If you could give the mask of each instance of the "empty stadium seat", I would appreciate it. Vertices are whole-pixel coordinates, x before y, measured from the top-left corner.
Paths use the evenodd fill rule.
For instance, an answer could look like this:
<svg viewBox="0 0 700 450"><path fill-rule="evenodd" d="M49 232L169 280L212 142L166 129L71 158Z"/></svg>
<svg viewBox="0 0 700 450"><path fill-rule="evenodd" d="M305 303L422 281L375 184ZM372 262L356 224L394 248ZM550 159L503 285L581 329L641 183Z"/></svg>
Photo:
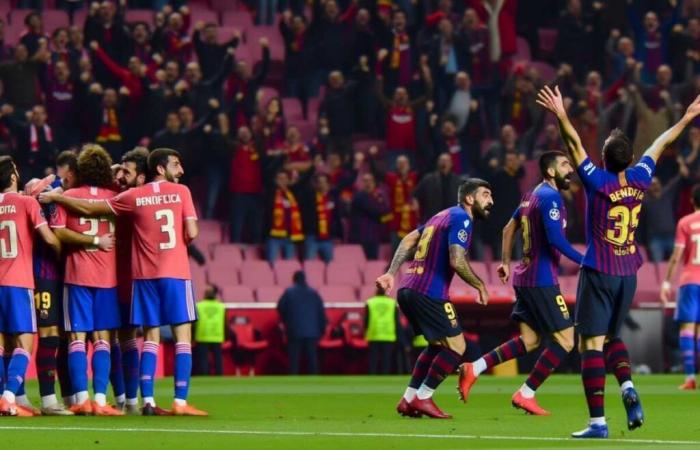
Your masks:
<svg viewBox="0 0 700 450"><path fill-rule="evenodd" d="M150 25L149 26L153 23L154 13L152 10L142 9L127 9L125 13L125 18L126 22L130 23L139 22L144 22Z"/></svg>
<svg viewBox="0 0 700 450"><path fill-rule="evenodd" d="M292 282L293 274L297 271L302 269L301 263L296 260L279 260L274 263L273 269L275 276L277 286L285 288L291 286Z"/></svg>
<svg viewBox="0 0 700 450"><path fill-rule="evenodd" d="M360 288L359 293L358 301L363 302L364 302L368 299L375 296L376 294L376 287L373 283L372 285L366 285Z"/></svg>
<svg viewBox="0 0 700 450"><path fill-rule="evenodd" d="M258 302L268 302L277 303L281 297L284 292L284 288L277 286L265 286L263 287L259 287L255 290L256 296Z"/></svg>
<svg viewBox="0 0 700 450"><path fill-rule="evenodd" d="M274 275L268 263L264 261L247 261L241 266L240 270L241 284L247 286L254 288L266 286L275 286Z"/></svg>
<svg viewBox="0 0 700 450"><path fill-rule="evenodd" d="M364 321L361 315L357 313L347 313L345 318L341 321L340 326L343 332L343 337L346 345L352 349L361 350L368 348L368 343L365 338Z"/></svg>
<svg viewBox="0 0 700 450"><path fill-rule="evenodd" d="M361 268L363 281L365 285L371 285L375 282L376 278L385 273L388 266L388 261L367 261Z"/></svg>
<svg viewBox="0 0 700 450"><path fill-rule="evenodd" d="M192 25L196 24L197 22L202 21L206 23L212 23L219 24L219 16L217 12L212 10L194 8L196 9L191 9L191 21Z"/></svg>
<svg viewBox="0 0 700 450"><path fill-rule="evenodd" d="M342 244L334 246L334 261L349 263L354 263L358 266L365 264L366 258L363 250L361 246L356 244Z"/></svg>
<svg viewBox="0 0 700 450"><path fill-rule="evenodd" d="M531 61L531 55L530 46L527 40L521 37L516 37L516 53L514 57L515 61Z"/></svg>
<svg viewBox="0 0 700 450"><path fill-rule="evenodd" d="M484 283L488 284L492 282L491 274L489 268L486 263L477 261L470 261L469 264L473 271ZM496 282L498 281L497 277L494 277ZM455 279L459 277L455 275Z"/></svg>
<svg viewBox="0 0 700 450"><path fill-rule="evenodd" d="M195 294L195 300L198 301L204 297L204 293L206 289L207 279L206 273L205 269L198 265L190 261L190 269L192 281L193 286Z"/></svg>
<svg viewBox="0 0 700 450"><path fill-rule="evenodd" d="M242 303L255 302L255 298L253 294L253 290L247 286L224 286L221 292L221 297L225 302Z"/></svg>
<svg viewBox="0 0 700 450"><path fill-rule="evenodd" d="M238 26L246 28L253 28L254 25L252 16L246 12L237 11L233 11L228 9L223 11L222 12L222 24L226 26Z"/></svg>
<svg viewBox="0 0 700 450"><path fill-rule="evenodd" d="M322 261L316 260L308 260L303 262L303 268L306 276L307 284L312 287L317 288L322 287L325 283L325 265Z"/></svg>
<svg viewBox="0 0 700 450"><path fill-rule="evenodd" d="M319 287L318 291L322 299L326 303L339 303L356 302L357 300L355 289L349 286L335 286L328 285Z"/></svg>
<svg viewBox="0 0 700 450"><path fill-rule="evenodd" d="M230 285L235 285L239 283L239 276L237 268L225 262L213 261L207 265L206 273L208 281L221 289L225 286Z"/></svg>
<svg viewBox="0 0 700 450"><path fill-rule="evenodd" d="M355 287L361 285L362 283L358 266L352 263L347 263L339 259L338 261L334 261L328 264L326 271L326 283L329 285L343 285Z"/></svg>
<svg viewBox="0 0 700 450"><path fill-rule="evenodd" d="M233 267L239 267L243 262L243 257L241 249L237 244L218 244L213 247L213 260L220 264L222 264Z"/></svg>
<svg viewBox="0 0 700 450"><path fill-rule="evenodd" d="M287 120L303 119L302 112L302 106L300 100L297 98L282 98L282 103L283 107L284 115Z"/></svg>
<svg viewBox="0 0 700 450"><path fill-rule="evenodd" d="M244 28L233 26L222 26L218 28L217 38L219 43L222 44L229 42L233 38L236 33L240 34L242 39L244 35L246 30ZM239 40L239 46L241 43Z"/></svg>
<svg viewBox="0 0 700 450"><path fill-rule="evenodd" d="M243 251L243 256L245 261L262 261L261 247L254 245L247 245L241 247L242 253Z"/></svg>

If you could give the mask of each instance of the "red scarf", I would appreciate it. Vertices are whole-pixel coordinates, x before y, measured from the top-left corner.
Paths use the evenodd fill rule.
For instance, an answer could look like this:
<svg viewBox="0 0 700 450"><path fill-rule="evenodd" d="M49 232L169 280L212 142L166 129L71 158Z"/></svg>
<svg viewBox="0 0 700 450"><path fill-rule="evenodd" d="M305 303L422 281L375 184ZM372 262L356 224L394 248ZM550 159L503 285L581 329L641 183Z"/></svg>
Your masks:
<svg viewBox="0 0 700 450"><path fill-rule="evenodd" d="M330 235L330 224L331 212L334 206L328 197L328 194L322 194L318 192L316 194L316 206L318 221L318 239L323 240L329 239Z"/></svg>
<svg viewBox="0 0 700 450"><path fill-rule="evenodd" d="M275 199L273 207L272 224L270 232L270 236L276 238L289 238L295 243L304 239L301 217L297 202L292 192L288 190L284 191L278 188L275 193Z"/></svg>
<svg viewBox="0 0 700 450"><path fill-rule="evenodd" d="M97 143L112 142L120 142L122 138L119 128L117 112L115 108L103 108L102 120L96 140Z"/></svg>
<svg viewBox="0 0 700 450"><path fill-rule="evenodd" d="M416 181L415 173L409 173L404 181L398 174L387 181L389 186L392 203L393 219L393 228L399 237L403 238L417 227L417 216L411 205L410 200Z"/></svg>
<svg viewBox="0 0 700 450"><path fill-rule="evenodd" d="M30 125L30 152L39 152L39 145L38 131L36 125ZM44 135L46 142L52 142L52 133L50 128L47 124L43 126Z"/></svg>
<svg viewBox="0 0 700 450"><path fill-rule="evenodd" d="M401 52L409 47L410 45L408 34L404 32L400 33L394 32L394 38L392 51L390 63L390 68L395 70L399 69Z"/></svg>

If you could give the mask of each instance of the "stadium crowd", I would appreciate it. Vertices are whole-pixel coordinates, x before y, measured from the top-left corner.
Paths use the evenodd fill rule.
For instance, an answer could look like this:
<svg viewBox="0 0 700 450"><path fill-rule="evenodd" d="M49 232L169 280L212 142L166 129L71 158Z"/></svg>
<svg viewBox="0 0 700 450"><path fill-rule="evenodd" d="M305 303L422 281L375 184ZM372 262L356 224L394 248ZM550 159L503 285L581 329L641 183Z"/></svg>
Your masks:
<svg viewBox="0 0 700 450"><path fill-rule="evenodd" d="M463 175L481 176L493 183L496 202L489 223L475 230L474 258L500 254L501 230L523 194L537 179L536 158L543 151L561 147L556 126L535 103L536 90L544 84L559 84L586 148L599 163L601 142L611 128L622 128L640 152L671 123L700 91L700 0L528 1L507 0L423 1L360 0L265 1L222 6L240 16L252 15L259 26L221 28L218 22L193 21L192 10L209 4L157 1L88 3L69 0L46 6L41 0L20 0L17 7L40 8L23 16L11 10L12 31L21 20L25 27L19 36L9 36L10 26L0 21L0 151L14 155L25 178L41 176L54 165L57 152L88 142L100 143L117 160L136 145L176 148L184 155L185 182L191 185L204 217L228 220L231 242L266 243L267 259L293 258L297 247L305 257L332 260L334 241L361 243L368 259L377 259L381 242L397 242L428 216L455 203L458 180ZM659 162L658 178L645 201L642 238L653 261L665 260L672 252L675 219L691 211L689 188L700 179L700 127L694 126L673 153ZM52 28L43 23L41 7L68 8L73 26ZM582 215L571 213L567 233L572 243L584 242ZM583 211L584 193L578 184L563 194L570 211ZM153 8L152 22L126 20L127 8Z"/></svg>

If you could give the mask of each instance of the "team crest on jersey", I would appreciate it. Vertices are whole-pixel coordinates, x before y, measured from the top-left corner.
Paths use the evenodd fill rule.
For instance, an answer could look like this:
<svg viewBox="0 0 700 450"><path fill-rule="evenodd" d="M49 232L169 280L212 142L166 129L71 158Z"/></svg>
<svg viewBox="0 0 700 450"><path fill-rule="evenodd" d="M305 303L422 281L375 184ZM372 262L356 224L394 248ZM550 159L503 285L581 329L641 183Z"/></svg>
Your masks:
<svg viewBox="0 0 700 450"><path fill-rule="evenodd" d="M550 218L555 221L560 219L560 213L559 209L555 208L551 208L553 209L550 209L549 214Z"/></svg>
<svg viewBox="0 0 700 450"><path fill-rule="evenodd" d="M468 234L466 230L463 229L459 231L457 236L460 242L465 243L466 243L468 238Z"/></svg>

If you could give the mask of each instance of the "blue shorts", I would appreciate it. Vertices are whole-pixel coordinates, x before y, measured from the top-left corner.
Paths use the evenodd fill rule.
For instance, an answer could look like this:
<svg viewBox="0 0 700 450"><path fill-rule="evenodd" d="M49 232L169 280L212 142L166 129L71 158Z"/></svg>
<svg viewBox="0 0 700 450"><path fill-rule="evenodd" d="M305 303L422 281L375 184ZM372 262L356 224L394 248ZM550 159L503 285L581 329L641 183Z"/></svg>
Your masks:
<svg viewBox="0 0 700 450"><path fill-rule="evenodd" d="M71 332L86 332L118 329L121 325L118 301L116 288L100 288L65 284L64 289L64 322L65 330Z"/></svg>
<svg viewBox="0 0 700 450"><path fill-rule="evenodd" d="M676 310L674 316L675 320L680 323L700 323L700 285L691 284L681 286L679 290Z"/></svg>
<svg viewBox="0 0 700 450"><path fill-rule="evenodd" d="M608 275L587 267L581 267L577 295L575 324L577 332L585 337L601 336L618 337L622 326L628 314L634 298L637 282L636 275L622 276Z"/></svg>
<svg viewBox="0 0 700 450"><path fill-rule="evenodd" d="M36 333L37 329L33 289L17 287L0 286L0 333L13 334Z"/></svg>
<svg viewBox="0 0 700 450"><path fill-rule="evenodd" d="M134 280L132 292L131 324L135 326L145 326L152 327L166 325L174 325L196 321L197 317L193 289L191 280L168 278L159 278L157 279L150 279Z"/></svg>

